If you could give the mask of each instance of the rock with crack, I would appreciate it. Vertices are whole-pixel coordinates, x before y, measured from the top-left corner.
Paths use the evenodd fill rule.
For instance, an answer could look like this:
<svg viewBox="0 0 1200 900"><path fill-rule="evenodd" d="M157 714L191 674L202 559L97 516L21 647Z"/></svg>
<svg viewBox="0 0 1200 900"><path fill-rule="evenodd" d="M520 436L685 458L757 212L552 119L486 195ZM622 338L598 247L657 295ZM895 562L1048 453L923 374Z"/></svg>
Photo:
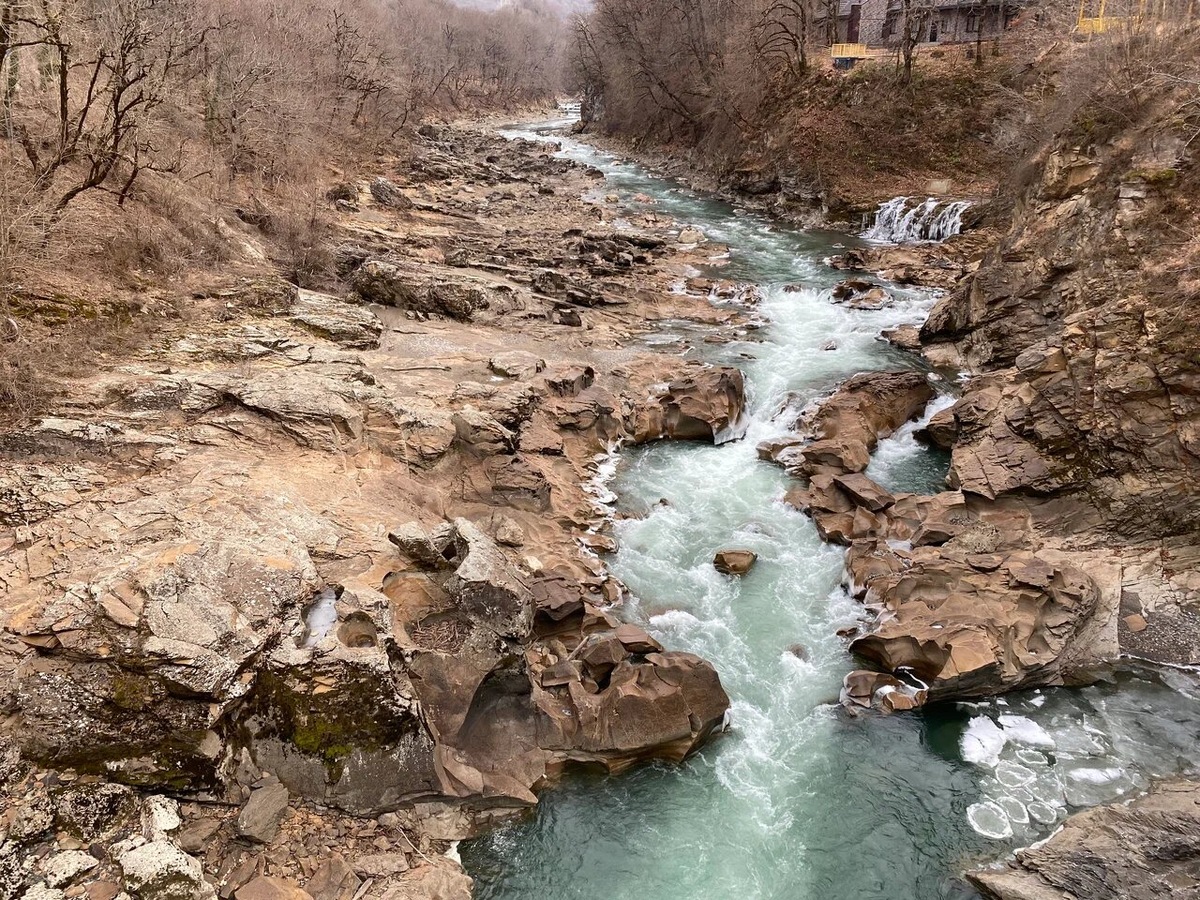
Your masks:
<svg viewBox="0 0 1200 900"><path fill-rule="evenodd" d="M373 349L379 346L383 325L379 318L368 309L350 304L333 296L301 289L296 300L286 312L290 320L315 334L347 347L358 349Z"/></svg>
<svg viewBox="0 0 1200 900"><path fill-rule="evenodd" d="M857 375L845 382L830 396L802 414L795 427L800 434L792 438L768 442L759 447L760 457L775 461L796 476L838 475L863 472L870 463L870 455L880 440L920 414L935 393L927 378L919 372L883 372Z"/></svg>
<svg viewBox="0 0 1200 900"><path fill-rule="evenodd" d="M515 350L495 355L489 360L488 367L494 373L501 376L524 380L540 373L546 368L546 361L535 354L528 351Z"/></svg>
<svg viewBox="0 0 1200 900"><path fill-rule="evenodd" d="M497 287L491 283L462 276L454 279L434 280L424 271L399 261L373 259L365 262L354 271L350 278L351 286L365 301L398 308L424 315L442 315L461 321L472 321L477 313L494 305L505 305Z"/></svg>
<svg viewBox="0 0 1200 900"><path fill-rule="evenodd" d="M469 452L483 456L492 456L513 452L516 440L515 435L493 417L470 407L454 413L451 417L455 427L459 443Z"/></svg>
<svg viewBox="0 0 1200 900"><path fill-rule="evenodd" d="M406 210L413 208L413 201L406 196L396 184L383 177L376 177L370 182L369 191L374 201L380 205L391 209Z"/></svg>
<svg viewBox="0 0 1200 900"><path fill-rule="evenodd" d="M635 442L642 443L658 440L692 440L719 443L739 437L744 419L744 377L740 370L728 367L710 367L673 381L658 393L639 404L635 412L631 429Z"/></svg>
<svg viewBox="0 0 1200 900"><path fill-rule="evenodd" d="M222 751L221 727L225 716L247 691L257 659L295 621L300 604L313 594L318 578L306 548L296 538L244 531L232 520L222 532L200 531L190 540L152 542L104 564L88 580L51 593L34 586L14 597L17 607L5 629L31 650L16 672L17 734L23 752L31 759L140 784L182 787L213 782Z"/></svg>
<svg viewBox="0 0 1200 900"><path fill-rule="evenodd" d="M337 619L324 637L314 642L284 641L269 655L238 715L237 726L259 768L272 772L292 793L359 815L374 815L443 794L434 766L434 741L424 724L406 666L395 654L411 643L402 632L395 632L392 598L356 581L348 581L335 605ZM432 570L441 570L435 560L447 563L423 534L423 545L413 529L398 529L394 541L430 562ZM254 816L268 825L255 831L266 835L280 802L276 795L267 815Z"/></svg>
<svg viewBox="0 0 1200 900"><path fill-rule="evenodd" d="M581 645L577 667L565 667L565 677L543 679L533 692L540 714L539 741L548 749L558 752L564 762L598 764L615 773L647 759L683 760L711 737L722 724L730 703L715 672L707 662L691 654L676 652L648 652L653 645L640 638L630 643L600 635Z"/></svg>

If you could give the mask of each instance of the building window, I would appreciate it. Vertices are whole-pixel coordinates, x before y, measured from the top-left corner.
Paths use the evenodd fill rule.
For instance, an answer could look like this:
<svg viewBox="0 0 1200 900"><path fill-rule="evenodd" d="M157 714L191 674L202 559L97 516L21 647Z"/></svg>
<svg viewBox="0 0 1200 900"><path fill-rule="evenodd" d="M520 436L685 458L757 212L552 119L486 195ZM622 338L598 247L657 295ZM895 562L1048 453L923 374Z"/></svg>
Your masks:
<svg viewBox="0 0 1200 900"><path fill-rule="evenodd" d="M976 12L971 12L967 14L966 27L966 32L973 34L978 32L980 27L980 15Z"/></svg>

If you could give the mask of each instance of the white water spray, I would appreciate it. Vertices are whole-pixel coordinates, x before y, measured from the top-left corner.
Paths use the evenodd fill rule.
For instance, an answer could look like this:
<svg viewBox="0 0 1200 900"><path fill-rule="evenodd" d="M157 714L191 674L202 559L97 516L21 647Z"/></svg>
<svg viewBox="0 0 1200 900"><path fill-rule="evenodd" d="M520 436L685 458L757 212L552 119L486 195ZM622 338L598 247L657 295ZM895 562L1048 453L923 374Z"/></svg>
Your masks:
<svg viewBox="0 0 1200 900"><path fill-rule="evenodd" d="M908 197L897 197L880 205L876 215L874 225L861 235L867 239L893 243L909 243L926 241L939 242L961 233L962 217L971 204L967 201L944 202L934 198L918 201Z"/></svg>

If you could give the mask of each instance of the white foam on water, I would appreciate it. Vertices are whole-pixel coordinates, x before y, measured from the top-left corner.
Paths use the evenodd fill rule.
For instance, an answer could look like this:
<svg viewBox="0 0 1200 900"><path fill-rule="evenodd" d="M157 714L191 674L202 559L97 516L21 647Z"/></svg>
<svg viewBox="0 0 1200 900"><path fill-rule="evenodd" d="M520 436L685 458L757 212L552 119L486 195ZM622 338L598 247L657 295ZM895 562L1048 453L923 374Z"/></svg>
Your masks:
<svg viewBox="0 0 1200 900"><path fill-rule="evenodd" d="M1029 747L1046 750L1054 750L1056 746L1055 740L1051 736L1043 727L1027 717L1016 715L1001 715L998 720L1007 739L1013 743Z"/></svg>
<svg viewBox="0 0 1200 900"><path fill-rule="evenodd" d="M963 759L973 764L994 768L999 764L1001 752L1007 740L1003 730L990 718L985 716L979 716L971 719L960 741L960 749Z"/></svg>
<svg viewBox="0 0 1200 900"><path fill-rule="evenodd" d="M1125 773L1123 769L1119 767L1095 768L1084 767L1068 771L1067 776L1070 780L1096 785L1103 785L1110 784L1120 779Z"/></svg>
<svg viewBox="0 0 1200 900"><path fill-rule="evenodd" d="M918 441L915 435L921 429L927 426L934 415L954 405L956 397L943 394L936 397L928 403L924 412L918 419L905 423L896 432L880 441L872 457L865 474L883 487L890 490L903 489L907 486L896 483L897 476L912 468L916 460L931 453L930 448Z"/></svg>
<svg viewBox="0 0 1200 900"><path fill-rule="evenodd" d="M1004 840L1013 836L1012 825L1004 809L997 803L990 800L970 805L967 811L967 818L972 828L980 835L996 840Z"/></svg>

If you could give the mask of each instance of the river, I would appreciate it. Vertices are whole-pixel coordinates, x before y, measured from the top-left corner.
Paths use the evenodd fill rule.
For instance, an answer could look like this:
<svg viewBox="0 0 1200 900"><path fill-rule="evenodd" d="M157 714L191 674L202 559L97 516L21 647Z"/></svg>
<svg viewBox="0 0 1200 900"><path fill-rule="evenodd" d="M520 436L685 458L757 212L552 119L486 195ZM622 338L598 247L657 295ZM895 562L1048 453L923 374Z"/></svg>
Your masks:
<svg viewBox="0 0 1200 900"><path fill-rule="evenodd" d="M781 469L757 459L755 444L785 431L787 416L858 371L921 367L918 360L878 340L881 328L922 321L934 299L927 292L899 291L895 307L859 312L831 303L829 290L840 278L822 259L859 240L849 235L801 231L703 196L556 131L565 121L507 130L508 136L560 141L563 155L604 171L601 193L617 194L632 217L648 208L693 225L731 251L718 275L759 285L764 327L742 342L715 346L695 339L695 325L665 323L644 340L708 361L739 366L746 374L750 423L746 438L716 446L666 443L620 453L608 486L615 503L620 548L608 561L636 598L621 614L644 625L668 647L698 653L714 663L733 702L730 731L681 766L651 765L617 778L577 776L543 795L534 815L460 848L482 900L728 900L929 900L977 896L960 873L1047 835L1070 811L1137 792L1154 777L1200 769L1200 686L1194 673L1126 667L1095 687L1026 692L978 704L944 704L916 715L849 717L836 704L841 679L854 665L836 630L856 623L861 610L843 589L843 550L822 544L811 521L780 502L791 481ZM910 427L882 444L868 474L891 489L935 491L944 477L948 459L914 442ZM719 575L711 565L714 552L724 547L747 547L759 553L759 564L742 580Z"/></svg>

